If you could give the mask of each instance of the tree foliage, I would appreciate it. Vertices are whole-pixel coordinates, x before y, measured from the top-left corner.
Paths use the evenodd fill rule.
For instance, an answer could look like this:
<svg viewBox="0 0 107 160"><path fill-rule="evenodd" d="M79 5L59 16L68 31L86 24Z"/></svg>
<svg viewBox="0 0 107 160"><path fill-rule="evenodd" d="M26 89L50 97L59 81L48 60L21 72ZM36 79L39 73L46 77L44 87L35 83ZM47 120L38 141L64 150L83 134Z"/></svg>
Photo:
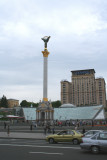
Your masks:
<svg viewBox="0 0 107 160"><path fill-rule="evenodd" d="M25 100L24 100L19 104L23 107L31 107L32 104L32 107L37 107L38 105L38 103L28 102Z"/></svg>
<svg viewBox="0 0 107 160"><path fill-rule="evenodd" d="M61 107L61 101L57 100L58 101L53 101L52 103L52 107L55 108L59 108L60 105Z"/></svg>
<svg viewBox="0 0 107 160"><path fill-rule="evenodd" d="M3 95L3 96L0 101L0 107L8 108L8 102L6 96Z"/></svg>
<svg viewBox="0 0 107 160"><path fill-rule="evenodd" d="M34 107L38 107L39 103L28 102L25 100L24 100L19 104L23 107L31 107L31 105ZM54 108L58 108L61 104L62 103L58 100L56 101L51 102L53 107Z"/></svg>

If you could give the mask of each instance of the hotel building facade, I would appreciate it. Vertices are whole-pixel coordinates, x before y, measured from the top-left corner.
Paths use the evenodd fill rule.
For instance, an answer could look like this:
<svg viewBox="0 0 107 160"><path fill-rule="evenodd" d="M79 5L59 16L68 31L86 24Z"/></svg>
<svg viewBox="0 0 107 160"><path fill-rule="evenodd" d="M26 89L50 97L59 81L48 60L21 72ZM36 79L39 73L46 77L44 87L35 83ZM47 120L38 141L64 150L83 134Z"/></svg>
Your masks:
<svg viewBox="0 0 107 160"><path fill-rule="evenodd" d="M86 70L79 70L71 71L72 73L71 82L69 82L65 80L61 81L61 102L62 104L71 103L77 106L99 105L102 104L105 108L106 106L106 86L104 78L99 78L95 79L95 70L93 69L88 69Z"/></svg>

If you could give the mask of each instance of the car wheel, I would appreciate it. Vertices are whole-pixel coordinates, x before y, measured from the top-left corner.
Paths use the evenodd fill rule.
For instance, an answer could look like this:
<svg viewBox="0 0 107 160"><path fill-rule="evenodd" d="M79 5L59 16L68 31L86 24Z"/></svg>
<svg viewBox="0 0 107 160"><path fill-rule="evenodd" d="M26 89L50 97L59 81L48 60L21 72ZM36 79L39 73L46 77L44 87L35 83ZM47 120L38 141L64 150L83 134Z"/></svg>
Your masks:
<svg viewBox="0 0 107 160"><path fill-rule="evenodd" d="M77 145L79 143L78 139L74 139L73 142L74 145Z"/></svg>
<svg viewBox="0 0 107 160"><path fill-rule="evenodd" d="M54 143L54 139L52 138L50 138L49 141L50 144L53 144Z"/></svg>
<svg viewBox="0 0 107 160"><path fill-rule="evenodd" d="M99 152L99 147L97 146L92 146L91 148L91 152L95 154L98 154Z"/></svg>

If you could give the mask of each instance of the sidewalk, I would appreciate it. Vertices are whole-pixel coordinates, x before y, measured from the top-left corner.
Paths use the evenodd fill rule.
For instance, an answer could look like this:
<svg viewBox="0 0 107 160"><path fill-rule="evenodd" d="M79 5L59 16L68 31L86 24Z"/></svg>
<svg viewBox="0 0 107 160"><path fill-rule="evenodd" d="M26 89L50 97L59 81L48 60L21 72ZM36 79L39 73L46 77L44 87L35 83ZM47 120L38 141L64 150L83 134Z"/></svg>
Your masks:
<svg viewBox="0 0 107 160"><path fill-rule="evenodd" d="M0 132L0 138L15 138L22 139L20 138L25 139L34 139L45 140L46 139L46 135L43 134L45 133L22 133L14 132L10 132L8 136L7 132Z"/></svg>

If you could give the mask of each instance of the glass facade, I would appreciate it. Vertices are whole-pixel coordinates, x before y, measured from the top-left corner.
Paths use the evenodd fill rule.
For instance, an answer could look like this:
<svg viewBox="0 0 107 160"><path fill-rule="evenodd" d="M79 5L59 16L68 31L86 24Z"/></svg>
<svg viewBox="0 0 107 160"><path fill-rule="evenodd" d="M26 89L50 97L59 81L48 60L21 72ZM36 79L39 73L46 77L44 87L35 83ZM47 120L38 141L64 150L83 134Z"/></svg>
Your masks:
<svg viewBox="0 0 107 160"><path fill-rule="evenodd" d="M54 120L83 120L88 119L86 120L91 120L95 118L96 120L96 118L99 119L104 119L104 110L102 105L98 105L100 106L94 106L80 107L76 107L66 108L68 107L64 108L66 107L62 108L61 107L59 108L54 108ZM36 120L36 108L23 108L24 116L26 120Z"/></svg>
<svg viewBox="0 0 107 160"><path fill-rule="evenodd" d="M93 106L81 107L65 108L55 108L54 111L54 120L75 120L79 119L77 120L83 119L85 120L86 119L90 120L97 116L98 112L102 109L103 111L103 106L101 105L97 106ZM101 115L103 116L98 116L102 119L104 119L104 114Z"/></svg>
<svg viewBox="0 0 107 160"><path fill-rule="evenodd" d="M26 121L27 120L36 120L36 108L23 108L23 113Z"/></svg>

